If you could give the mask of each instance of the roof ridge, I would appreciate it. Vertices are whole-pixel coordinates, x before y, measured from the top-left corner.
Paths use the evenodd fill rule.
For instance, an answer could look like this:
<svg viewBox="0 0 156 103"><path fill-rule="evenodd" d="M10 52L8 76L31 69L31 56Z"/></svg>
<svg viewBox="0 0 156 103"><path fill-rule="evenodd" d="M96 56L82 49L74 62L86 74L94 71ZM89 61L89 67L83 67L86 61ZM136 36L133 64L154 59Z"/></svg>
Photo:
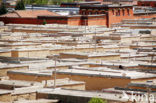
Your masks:
<svg viewBox="0 0 156 103"><path fill-rule="evenodd" d="M16 13L21 19L21 16L17 11L13 12Z"/></svg>

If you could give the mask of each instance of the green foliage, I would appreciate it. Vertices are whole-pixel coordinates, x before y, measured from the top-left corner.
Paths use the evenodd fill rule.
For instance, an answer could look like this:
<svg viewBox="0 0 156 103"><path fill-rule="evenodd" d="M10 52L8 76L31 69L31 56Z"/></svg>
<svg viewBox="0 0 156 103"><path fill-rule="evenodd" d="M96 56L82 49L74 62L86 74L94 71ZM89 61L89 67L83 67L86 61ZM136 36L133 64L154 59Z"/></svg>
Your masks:
<svg viewBox="0 0 156 103"><path fill-rule="evenodd" d="M46 25L47 23L45 19L43 21L43 25Z"/></svg>
<svg viewBox="0 0 156 103"><path fill-rule="evenodd" d="M22 0L18 2L17 3L15 9L16 10L25 10L25 5L23 0Z"/></svg>
<svg viewBox="0 0 156 103"><path fill-rule="evenodd" d="M44 5L48 4L49 0L36 0L34 3L38 5Z"/></svg>
<svg viewBox="0 0 156 103"><path fill-rule="evenodd" d="M29 4L30 5L34 4L39 5L45 5L49 4L50 0L25 0L25 2L24 0L25 4Z"/></svg>
<svg viewBox="0 0 156 103"><path fill-rule="evenodd" d="M33 4L40 5L49 5L47 4L54 5L59 5L63 2L74 2L75 0L28 0L23 1L26 3L24 4L29 4L29 5ZM83 1L81 0L77 0L75 1Z"/></svg>
<svg viewBox="0 0 156 103"><path fill-rule="evenodd" d="M60 5L61 4L61 0L54 0L50 0L50 4L56 5ZM63 1L65 0L62 0Z"/></svg>
<svg viewBox="0 0 156 103"><path fill-rule="evenodd" d="M5 4L1 4L0 9L0 15L5 14L8 12L6 8Z"/></svg>
<svg viewBox="0 0 156 103"><path fill-rule="evenodd" d="M107 103L107 101L105 101L99 98L93 98L87 103Z"/></svg>
<svg viewBox="0 0 156 103"><path fill-rule="evenodd" d="M25 2L24 0L25 4L31 4L35 3L35 0L25 0Z"/></svg>

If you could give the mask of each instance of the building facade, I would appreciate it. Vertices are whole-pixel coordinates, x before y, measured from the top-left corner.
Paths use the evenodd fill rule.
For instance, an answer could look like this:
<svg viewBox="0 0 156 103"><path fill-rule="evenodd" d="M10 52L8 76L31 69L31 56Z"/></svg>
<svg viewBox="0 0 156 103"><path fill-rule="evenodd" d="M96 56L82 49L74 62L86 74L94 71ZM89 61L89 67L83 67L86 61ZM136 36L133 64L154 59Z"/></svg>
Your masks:
<svg viewBox="0 0 156 103"><path fill-rule="evenodd" d="M133 17L133 6L129 5L109 5L111 6L107 5L84 5L80 7L80 15L105 15L106 19L106 24L108 28L111 24L122 22L121 21L124 19L132 19Z"/></svg>
<svg viewBox="0 0 156 103"><path fill-rule="evenodd" d="M156 1L154 0L142 0L138 1L137 5L139 6L143 6L156 7Z"/></svg>
<svg viewBox="0 0 156 103"><path fill-rule="evenodd" d="M156 17L156 12L152 12L148 11L149 12L134 13L133 10L133 6L131 5L124 5L120 4L112 5L92 5L88 4L90 5L80 5L79 15L68 15L66 16L58 15L55 13L50 13L46 11L42 12L38 12L37 15L35 10L31 11L28 12L27 10L22 12L17 11L17 13L15 10L15 13L10 13L0 16L0 21L2 21L6 24L12 23L15 24L35 24L42 25L45 20L47 24L59 24L74 25L78 25L76 26L83 25L100 25L108 27L111 27L112 25L120 23L122 20L129 19L136 19L147 18L151 18ZM26 15L29 13L30 15ZM31 14L33 16L30 16ZM34 15L35 14L35 17Z"/></svg>

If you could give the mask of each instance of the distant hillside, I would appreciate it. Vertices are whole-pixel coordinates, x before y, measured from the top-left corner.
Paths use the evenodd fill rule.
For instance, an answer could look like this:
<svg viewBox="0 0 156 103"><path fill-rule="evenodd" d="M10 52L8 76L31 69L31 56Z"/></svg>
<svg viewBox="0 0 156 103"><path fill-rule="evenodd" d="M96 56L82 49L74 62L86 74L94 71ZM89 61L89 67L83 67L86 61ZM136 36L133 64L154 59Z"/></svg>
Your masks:
<svg viewBox="0 0 156 103"><path fill-rule="evenodd" d="M58 5L62 3L63 2L74 2L75 0L24 0L25 4L30 4L43 5ZM81 0L76 0L78 1L83 1Z"/></svg>

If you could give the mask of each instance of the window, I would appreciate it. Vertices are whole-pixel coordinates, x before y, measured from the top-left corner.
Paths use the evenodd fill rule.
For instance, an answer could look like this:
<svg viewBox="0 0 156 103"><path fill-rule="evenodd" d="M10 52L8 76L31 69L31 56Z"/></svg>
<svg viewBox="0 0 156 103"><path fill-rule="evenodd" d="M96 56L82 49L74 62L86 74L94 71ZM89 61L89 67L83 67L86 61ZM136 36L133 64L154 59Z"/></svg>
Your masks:
<svg viewBox="0 0 156 103"><path fill-rule="evenodd" d="M102 11L101 14L105 14L105 11Z"/></svg>
<svg viewBox="0 0 156 103"><path fill-rule="evenodd" d="M120 16L120 10L117 10L116 12L116 16Z"/></svg>
<svg viewBox="0 0 156 103"><path fill-rule="evenodd" d="M120 10L118 10L118 16L120 16Z"/></svg>
<svg viewBox="0 0 156 103"><path fill-rule="evenodd" d="M141 6L146 6L143 4L141 4Z"/></svg>
<svg viewBox="0 0 156 103"><path fill-rule="evenodd" d="M86 12L84 11L82 11L82 15L86 15Z"/></svg>
<svg viewBox="0 0 156 103"><path fill-rule="evenodd" d="M113 16L114 14L114 10L112 10Z"/></svg>
<svg viewBox="0 0 156 103"><path fill-rule="evenodd" d="M130 15L130 11L131 10L127 9L127 14Z"/></svg>
<svg viewBox="0 0 156 103"><path fill-rule="evenodd" d="M118 12L116 12L116 16L118 16Z"/></svg>
<svg viewBox="0 0 156 103"><path fill-rule="evenodd" d="M125 15L125 10L122 10L123 16Z"/></svg>
<svg viewBox="0 0 156 103"><path fill-rule="evenodd" d="M146 4L146 6L150 6L150 4Z"/></svg>
<svg viewBox="0 0 156 103"><path fill-rule="evenodd" d="M93 12L89 11L89 15L92 15L92 13Z"/></svg>
<svg viewBox="0 0 156 103"><path fill-rule="evenodd" d="M98 14L98 11L96 11L95 14Z"/></svg>

